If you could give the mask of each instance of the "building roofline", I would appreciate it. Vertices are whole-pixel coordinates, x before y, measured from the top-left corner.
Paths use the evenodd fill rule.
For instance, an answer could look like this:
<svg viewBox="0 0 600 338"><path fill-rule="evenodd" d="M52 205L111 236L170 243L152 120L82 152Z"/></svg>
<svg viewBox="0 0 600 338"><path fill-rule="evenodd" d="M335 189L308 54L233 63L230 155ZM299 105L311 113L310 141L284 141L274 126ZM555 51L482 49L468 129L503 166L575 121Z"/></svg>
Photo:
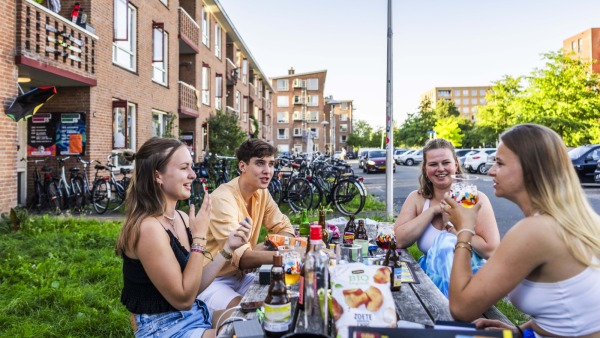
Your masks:
<svg viewBox="0 0 600 338"><path fill-rule="evenodd" d="M463 88L476 88L487 87L491 88L493 86L489 85L484 85L486 86L445 86L435 87L425 92L428 92L432 90L441 89L446 89Z"/></svg>
<svg viewBox="0 0 600 338"><path fill-rule="evenodd" d="M325 70L314 71L302 73L297 73L289 75L274 77L269 78L271 79L279 79L293 77L305 75L320 73L322 72L327 73L327 72L326 68Z"/></svg>
<svg viewBox="0 0 600 338"><path fill-rule="evenodd" d="M266 81L262 83L266 84L273 94L276 92L268 79L269 79L260 67L254 56L252 54L231 20L224 9L221 3L217 0L203 0L206 4L210 11L217 19L219 23L237 46L248 59L249 67L257 70L261 77Z"/></svg>

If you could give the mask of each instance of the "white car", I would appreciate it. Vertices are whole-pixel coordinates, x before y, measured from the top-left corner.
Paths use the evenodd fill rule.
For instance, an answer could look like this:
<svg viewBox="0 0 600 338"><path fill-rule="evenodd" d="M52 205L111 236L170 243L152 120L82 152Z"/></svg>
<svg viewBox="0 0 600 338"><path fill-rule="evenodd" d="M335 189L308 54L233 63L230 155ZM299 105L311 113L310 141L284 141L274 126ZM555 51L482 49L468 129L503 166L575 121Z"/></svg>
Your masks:
<svg viewBox="0 0 600 338"><path fill-rule="evenodd" d="M493 166L496 162L496 152L493 153L489 155L488 156L486 162L486 175L488 170L489 171Z"/></svg>
<svg viewBox="0 0 600 338"><path fill-rule="evenodd" d="M334 151L333 158L334 159L340 159L341 157L341 151L336 151L335 153Z"/></svg>
<svg viewBox="0 0 600 338"><path fill-rule="evenodd" d="M404 149L397 149L396 151L395 149L393 156L393 160L399 165L398 160L401 155L409 151L410 150Z"/></svg>
<svg viewBox="0 0 600 338"><path fill-rule="evenodd" d="M472 172L472 173L476 172L483 175L487 174L486 164L488 156L489 155L496 152L496 148L483 148L479 149L476 149L468 153L465 158L464 167L467 172Z"/></svg>
<svg viewBox="0 0 600 338"><path fill-rule="evenodd" d="M413 150L401 155L398 159L398 162L405 165L410 166L415 165L413 164L422 162L423 158L423 153L422 149L416 149L418 150Z"/></svg>

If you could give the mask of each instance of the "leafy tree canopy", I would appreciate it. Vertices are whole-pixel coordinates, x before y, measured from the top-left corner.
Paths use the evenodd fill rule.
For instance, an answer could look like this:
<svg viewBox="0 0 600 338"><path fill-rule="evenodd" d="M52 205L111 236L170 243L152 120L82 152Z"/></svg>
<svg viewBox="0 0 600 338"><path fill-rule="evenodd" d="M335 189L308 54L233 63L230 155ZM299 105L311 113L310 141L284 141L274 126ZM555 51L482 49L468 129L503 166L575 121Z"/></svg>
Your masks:
<svg viewBox="0 0 600 338"><path fill-rule="evenodd" d="M209 146L210 152L223 156L233 156L236 148L247 138L246 133L242 130L236 115L224 113L220 110L216 110L216 115L209 116L208 123L209 128L208 132Z"/></svg>

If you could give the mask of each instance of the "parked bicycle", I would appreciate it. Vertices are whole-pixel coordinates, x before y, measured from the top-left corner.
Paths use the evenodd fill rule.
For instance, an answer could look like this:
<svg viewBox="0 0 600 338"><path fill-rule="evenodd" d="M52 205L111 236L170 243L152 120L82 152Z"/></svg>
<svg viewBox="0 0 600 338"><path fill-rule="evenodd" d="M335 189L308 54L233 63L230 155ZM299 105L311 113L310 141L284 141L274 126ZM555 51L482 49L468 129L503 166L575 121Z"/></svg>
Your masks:
<svg viewBox="0 0 600 338"><path fill-rule="evenodd" d="M38 163L46 161L48 159L28 161L24 157L20 160L29 163L34 163L33 180L34 180L33 184L34 190L33 202L39 214L46 205L49 209L53 210L56 215L60 215L62 211L60 205L60 198L59 190L50 173L54 168L51 166L42 166L41 170L44 174L44 181L42 182L40 174L38 170Z"/></svg>
<svg viewBox="0 0 600 338"><path fill-rule="evenodd" d="M92 198L96 212L102 214L109 210L112 212L118 209L124 204L128 187L131 179L125 175L132 173L130 172L133 170L126 168L120 168L119 172L123 175L121 179L117 181L114 175L113 168L115 168L111 161L111 157L116 155L112 154L107 157L107 164L105 168L110 172L108 177L103 177L103 182L98 182L98 184L93 191Z"/></svg>
<svg viewBox="0 0 600 338"><path fill-rule="evenodd" d="M83 194L83 187L80 180L76 180L73 173L78 172L79 168L75 167L68 169L71 173L70 179L67 181L65 163L70 157L62 158L57 157L57 159L59 166L60 175L58 181L59 192L61 193L61 206L63 210L72 207L76 213L81 211Z"/></svg>
<svg viewBox="0 0 600 338"><path fill-rule="evenodd" d="M279 200L278 205L282 203L288 203L293 212L299 212L305 209L310 209L312 203L313 195L312 187L307 179L299 176L297 170L301 165L296 163L291 163L290 159L286 158L277 158L281 170L276 169L274 176L271 181L274 183L268 186L269 191L274 198Z"/></svg>

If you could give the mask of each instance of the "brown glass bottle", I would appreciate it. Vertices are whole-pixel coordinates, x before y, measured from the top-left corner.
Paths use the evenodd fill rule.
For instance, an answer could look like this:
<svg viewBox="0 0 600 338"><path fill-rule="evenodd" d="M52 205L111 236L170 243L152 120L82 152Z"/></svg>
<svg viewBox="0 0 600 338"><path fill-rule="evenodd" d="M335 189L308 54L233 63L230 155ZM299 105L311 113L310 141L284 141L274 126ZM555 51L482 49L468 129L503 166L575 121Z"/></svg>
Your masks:
<svg viewBox="0 0 600 338"><path fill-rule="evenodd" d="M279 338L290 332L291 318L291 303L289 298L284 280L284 271L281 254L273 256L273 266L271 272L271 282L265 302L265 319L263 324L266 337L275 338Z"/></svg>
<svg viewBox="0 0 600 338"><path fill-rule="evenodd" d="M358 225L355 232L354 237L355 241L357 239L368 240L368 237L365 226L364 225L364 219L363 221L362 219L358 221Z"/></svg>
<svg viewBox="0 0 600 338"><path fill-rule="evenodd" d="M306 255L303 259L303 261L300 276L299 293L298 308L302 310L304 310L304 293L305 271L305 264L306 258L308 254L312 249L312 246L309 241L307 245Z"/></svg>
<svg viewBox="0 0 600 338"><path fill-rule="evenodd" d="M319 213L319 218L318 225L321 226L322 232L322 239L325 244L326 244L325 247L328 247L329 239L329 232L327 231L327 227L325 221L325 211L323 210L322 209Z"/></svg>
<svg viewBox="0 0 600 338"><path fill-rule="evenodd" d="M391 291L400 291L401 287L401 263L399 255L396 250L396 243L393 239L390 243L383 265L389 267L391 271L390 279L391 285L390 287Z"/></svg>
<svg viewBox="0 0 600 338"><path fill-rule="evenodd" d="M354 215L350 215L350 219L346 226L344 230L343 237L343 242L347 243L348 244L352 244L354 240L355 230L356 232L356 227L355 220L354 222L355 217Z"/></svg>

